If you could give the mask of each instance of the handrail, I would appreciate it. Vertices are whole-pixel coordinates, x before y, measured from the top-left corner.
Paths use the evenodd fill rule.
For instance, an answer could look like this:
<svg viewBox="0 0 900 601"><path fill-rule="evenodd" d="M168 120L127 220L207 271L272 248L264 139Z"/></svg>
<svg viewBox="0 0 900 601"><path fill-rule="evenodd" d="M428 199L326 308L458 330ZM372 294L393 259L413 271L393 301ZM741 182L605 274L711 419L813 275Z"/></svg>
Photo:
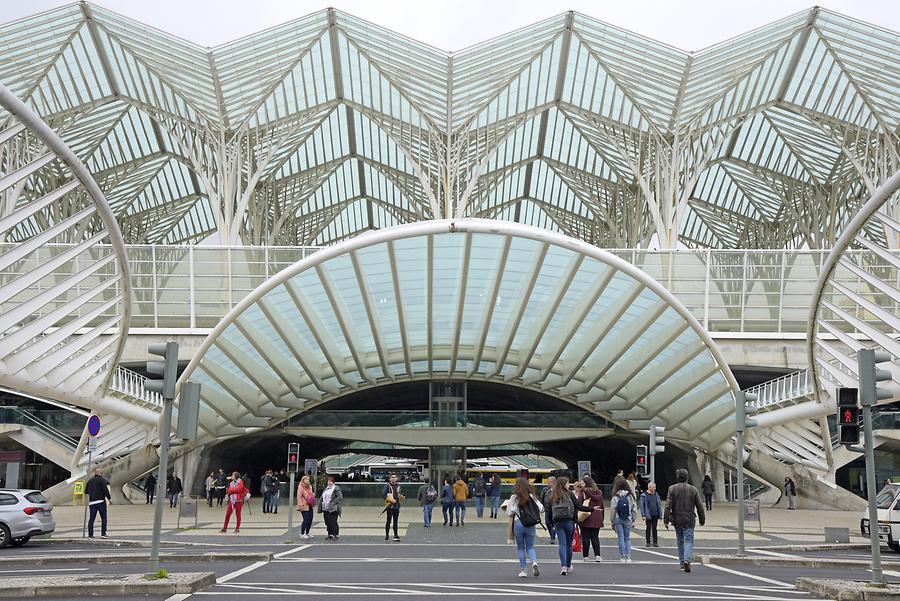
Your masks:
<svg viewBox="0 0 900 601"><path fill-rule="evenodd" d="M148 378L138 373L119 365L116 369L110 383L109 388L120 393L160 407L163 407L163 398L157 393L147 391L144 387L144 383Z"/></svg>
<svg viewBox="0 0 900 601"><path fill-rule="evenodd" d="M18 407L12 406L0 406L0 423L14 423L38 429L57 442L71 449L75 449L78 445L78 441L52 426L39 419L30 412ZM4 420L5 412L9 412L19 417L19 420L9 421Z"/></svg>
<svg viewBox="0 0 900 601"><path fill-rule="evenodd" d="M760 409L773 404L810 395L813 391L809 369L804 369L787 374L746 389L745 392L756 394L758 398L752 405Z"/></svg>

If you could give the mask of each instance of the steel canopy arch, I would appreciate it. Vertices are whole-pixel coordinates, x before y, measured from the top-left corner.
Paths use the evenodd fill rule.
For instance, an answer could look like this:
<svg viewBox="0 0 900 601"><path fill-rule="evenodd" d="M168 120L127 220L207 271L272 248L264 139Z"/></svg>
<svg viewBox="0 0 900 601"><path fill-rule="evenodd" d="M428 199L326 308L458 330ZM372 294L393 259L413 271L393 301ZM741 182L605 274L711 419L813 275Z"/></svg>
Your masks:
<svg viewBox="0 0 900 601"><path fill-rule="evenodd" d="M248 411L241 416L235 418L233 413L226 417L220 411L218 416L228 420L229 428L226 436L237 435L250 431L244 428L268 427L274 424L265 419L286 419L289 408L297 409L297 404L287 408L278 406L276 396L282 393L264 390L260 383L265 383L266 375L255 372L239 365L242 360L249 364L255 362L246 356L251 352L255 353L253 341L241 329L240 338L250 341L251 347L247 347L246 352L242 352L235 344L234 339L226 339L225 333L252 307L261 301L269 293L284 285L288 286L294 277L308 272L317 274L320 279L329 261L342 256L350 257L353 262L360 288L359 295L365 298L366 292L364 279L361 274L360 267L356 262L354 252L369 248L376 248L379 244L391 243L399 241L420 238L432 241L440 236L460 234L461 238L480 235L498 235L510 240L520 239L538 243L550 247L555 247L571 254L573 258L578 260L578 264L586 258L590 258L601 264L605 270L609 270L609 280L619 273L625 276L636 291L630 299L635 300L637 293L646 290L654 296L647 301L655 311L645 311L649 317L638 333L638 338L652 324L656 325L655 320L667 309L671 309L677 317L677 322L670 323L666 328L667 335L665 345L659 349L659 340L654 340L653 346L655 351L648 359L642 358L628 366L631 370L628 381L645 368L650 361L668 349L680 334L684 334L689 337L692 342L694 351L689 357L679 357L674 368L653 387L646 390L628 409L646 409L638 406L644 399L660 388L662 384L671 382L670 378L674 378L679 386L683 386L683 380L688 379L690 385L683 390L679 389L678 393L673 400L666 399L664 405L661 410L666 410L675 402L704 383L715 391L713 398L700 397L711 405L715 401L719 401L716 418L711 421L713 425L720 424L730 418L733 413L733 404L734 392L738 389L738 385L725 360L715 343L696 318L677 300L673 294L646 273L624 260L585 242L569 238L553 232L515 223L490 220L467 219L455 221L445 220L414 223L370 232L356 237L337 245L325 248L284 269L259 286L238 303L216 326L203 343L188 365L178 383L183 383L196 374L207 378L214 388L221 385L221 390L209 390L205 384L204 389L210 396L203 393L202 397L210 398L218 395L220 404L224 402L235 407L241 405ZM339 357L328 357L328 343L321 345L324 349L325 358L331 365L333 371L332 376L342 383L341 377L355 370L341 371L336 367L337 364L348 365L356 364L360 375L360 380L365 379L371 380L368 384L364 382L354 388L367 388L379 385L366 372L369 368L363 369L359 351L348 341L349 352ZM216 374L214 378L207 374L208 368L204 360L215 365L215 356L210 359L210 353L214 350L230 361L235 361L237 369L232 369L225 372L219 372L209 371L209 374ZM692 359L702 355L704 350L708 351L712 360L710 364L704 364L705 371L699 375L694 374L680 371L682 367L689 364ZM334 311L338 322L342 329L347 330L347 324L342 321L352 321L347 317L348 310L334 299L334 290L326 290L329 300L328 307ZM544 335L543 330L539 328L530 353L526 354L528 361L523 364L516 363L519 372L518 377L524 381L521 377L528 369L535 354L535 350ZM374 352L378 350L380 365L402 365L401 361L390 362L385 360L385 347L383 343L376 339L373 346L374 351L369 351L369 355L374 356ZM313 384L299 385L296 381L289 383L285 379L279 380L278 376L270 374L269 383L278 380L279 390L284 390L285 386L292 390ZM499 372L503 371L509 363L505 361L505 354L510 352L510 348L506 348L504 353L495 353L503 357L503 361L497 361L497 367L489 374L487 378L503 376ZM599 413L605 410L599 406L612 399L593 401L571 400L572 394L567 399L562 393L558 397L578 405L582 403L589 404L595 402L597 409L588 409ZM453 348L451 361L456 362L456 349L459 345L459 329L463 311L458 307L455 311L457 326L457 338L456 343L451 342ZM566 380L567 383L592 355L593 349L599 348L601 337L594 344L575 369ZM222 390L234 391L241 390L260 401L260 405L251 409L249 405L254 400L247 395L233 394L230 400L223 395ZM679 418L679 424L687 421L703 409L707 404L696 406L696 401L693 401L693 413L688 412L686 416ZM283 369L279 372L274 366L280 361L272 361L272 357L260 352L259 356L263 358L273 369L273 373L285 373ZM408 365L417 361L420 357L410 357L409 349L410 345L404 342L405 363ZM616 357L616 361L625 355L638 339L633 337ZM519 308L520 318L531 297L531 288L524 295L522 304ZM593 386L606 373L602 366L587 388L589 392ZM235 372L239 372L243 368L248 375L252 373L246 380L242 381L235 377ZM532 384L544 378L553 366L544 366L545 372L542 376L536 378L532 376ZM368 315L374 331L376 325L373 321L371 307L366 306L365 310ZM554 360L555 362L570 343L567 338ZM721 402L727 397L731 406L726 413L721 410L726 408ZM402 314L405 309L400 302L400 296L398 292L397 311ZM507 331L510 343L519 327L516 323L511 334ZM569 272L569 282L574 277L576 269L570 265ZM362 313L363 305L373 299L363 298L363 304L358 305L357 310ZM294 365L291 373L305 372L302 363L299 370ZM620 381L618 387L612 385L616 393L627 384ZM216 436L209 424L205 426L208 435ZM619 418L619 422L638 419L632 416ZM612 421L617 421L615 410L609 409ZM308 304L308 300L293 298L295 303ZM459 307L464 304L464 293L460 291ZM506 384L517 385L510 381L514 376L505 376ZM532 275L535 279L540 266L532 268ZM548 325L555 313L547 316L544 328ZM409 373L409 379L422 379L415 373ZM565 292L557 292L557 306ZM340 392L336 389L334 399L350 391ZM627 332L622 335L623 339L634 336L631 332ZM296 295L306 294L295 289L290 292ZM614 362L607 362L606 368L617 366ZM310 321L306 313L310 313L308 306L303 319ZM466 362L472 363L468 359L460 358L459 363ZM263 342L268 347L266 351L270 353L274 348ZM470 375L477 369L478 364L470 369ZM278 330L278 335L286 340L284 333ZM229 331L235 336L238 326ZM435 361L433 356L429 358L432 368ZM382 370L383 377L393 377ZM351 283L347 288L355 288L357 284ZM329 276L325 274L325 279L319 281L330 281ZM581 328L580 322L573 322L576 327ZM320 385L319 389L324 390L330 387ZM544 384L544 390L554 387ZM566 382L556 387L566 388ZM309 378L314 379L315 375L306 374ZM466 270L468 270L468 263L463 262ZM281 367L285 366L287 362L281 361ZM377 363L373 358L372 364L377 367ZM501 278L502 274L498 272L496 278ZM249 421L243 419L252 414ZM274 408L264 406L271 403ZM588 308L593 308L595 304L590 304ZM404 334L407 326L403 324ZM303 406L301 410L305 410L309 407ZM299 399L295 391L294 398ZM430 252L427 260L431 261ZM499 286L499 279L494 282ZM487 346L482 340L482 347ZM467 376L456 376L463 379ZM486 322L491 319L488 315ZM400 351L395 348L389 350ZM622 309L623 314L627 307ZM723 433L719 432L720 439ZM310 331L314 330L310 325ZM313 332L313 336L319 335ZM334 385L330 389L335 390ZM614 393L609 396L615 397ZM556 395L548 392L546 394ZM586 392L579 395L584 396ZM708 384L713 381L713 385ZM506 328L511 327L507 324Z"/></svg>

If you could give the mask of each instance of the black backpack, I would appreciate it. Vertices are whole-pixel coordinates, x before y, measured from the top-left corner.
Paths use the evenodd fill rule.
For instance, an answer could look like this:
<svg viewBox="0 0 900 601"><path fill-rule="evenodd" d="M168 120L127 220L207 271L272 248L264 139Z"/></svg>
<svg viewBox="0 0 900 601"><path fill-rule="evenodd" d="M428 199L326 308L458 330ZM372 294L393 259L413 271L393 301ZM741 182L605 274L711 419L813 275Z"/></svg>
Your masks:
<svg viewBox="0 0 900 601"><path fill-rule="evenodd" d="M528 527L535 526L541 523L541 519L540 512L536 503L533 498L529 498L527 502L523 505L520 505L518 509L518 517L523 526Z"/></svg>

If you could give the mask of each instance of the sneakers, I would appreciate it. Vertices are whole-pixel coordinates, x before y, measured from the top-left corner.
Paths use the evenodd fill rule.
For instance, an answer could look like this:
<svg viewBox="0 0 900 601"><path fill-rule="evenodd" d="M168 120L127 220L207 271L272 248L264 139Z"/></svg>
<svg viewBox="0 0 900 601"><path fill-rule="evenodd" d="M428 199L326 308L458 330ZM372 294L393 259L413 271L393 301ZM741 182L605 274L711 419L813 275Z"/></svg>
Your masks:
<svg viewBox="0 0 900 601"><path fill-rule="evenodd" d="M219 533L226 533L226 528L225 530L224 528L220 530Z"/></svg>
<svg viewBox="0 0 900 601"><path fill-rule="evenodd" d="M540 573L540 569L538 563L533 561L532 566L532 570L534 577L539 577Z"/></svg>
<svg viewBox="0 0 900 601"><path fill-rule="evenodd" d="M518 576L520 578L527 578L528 575L526 570L524 569L523 569L519 571Z"/></svg>
<svg viewBox="0 0 900 601"><path fill-rule="evenodd" d="M566 567L562 567L561 570L560 575L562 576L566 576L568 573L568 569L567 571Z"/></svg>
<svg viewBox="0 0 900 601"><path fill-rule="evenodd" d="M238 533L241 531L237 528L235 528L233 532L234 533Z"/></svg>
<svg viewBox="0 0 900 601"><path fill-rule="evenodd" d="M594 561L598 563L602 562L602 558L599 556L595 556L595 557Z"/></svg>
<svg viewBox="0 0 900 601"><path fill-rule="evenodd" d="M632 563L632 558L627 556L626 555L625 562L628 563Z"/></svg>
<svg viewBox="0 0 900 601"><path fill-rule="evenodd" d="M656 548L659 548L659 544L654 542L652 546Z"/></svg>
<svg viewBox="0 0 900 601"><path fill-rule="evenodd" d="M582 560L585 563L590 561L588 556L584 556Z"/></svg>
<svg viewBox="0 0 900 601"><path fill-rule="evenodd" d="M684 564L684 568L683 568L686 573L690 573L691 571L691 566L689 561L685 561Z"/></svg>
<svg viewBox="0 0 900 601"><path fill-rule="evenodd" d="M401 540L399 536L394 536L393 539L394 542L400 542L400 540Z"/></svg>
<svg viewBox="0 0 900 601"><path fill-rule="evenodd" d="M620 562L624 562L623 563L626 561L626 557L624 556L620 556Z"/></svg>
<svg viewBox="0 0 900 601"><path fill-rule="evenodd" d="M101 538L106 539L107 539L110 537L106 534L101 534Z"/></svg>
<svg viewBox="0 0 900 601"><path fill-rule="evenodd" d="M389 541L389 537L387 536L385 536L384 541L387 542Z"/></svg>
<svg viewBox="0 0 900 601"><path fill-rule="evenodd" d="M335 537L334 536L329 534L328 536L328 540L335 540ZM385 540L387 540L386 538Z"/></svg>

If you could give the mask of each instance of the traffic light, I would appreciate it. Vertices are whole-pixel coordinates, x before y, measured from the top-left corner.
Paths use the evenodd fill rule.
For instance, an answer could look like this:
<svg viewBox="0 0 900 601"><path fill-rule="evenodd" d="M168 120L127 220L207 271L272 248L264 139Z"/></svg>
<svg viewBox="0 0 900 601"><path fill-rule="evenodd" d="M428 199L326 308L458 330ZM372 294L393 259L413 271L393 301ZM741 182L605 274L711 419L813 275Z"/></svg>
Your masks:
<svg viewBox="0 0 900 601"><path fill-rule="evenodd" d="M287 471L290 473L295 473L298 471L299 457L299 453L300 447L299 443L288 443Z"/></svg>
<svg viewBox="0 0 900 601"><path fill-rule="evenodd" d="M758 395L754 393L748 393L744 391L738 391L736 394L736 430L742 432L748 428L757 427L757 420L748 417L756 414L758 410L754 405L747 403L754 403L758 400Z"/></svg>
<svg viewBox="0 0 900 601"><path fill-rule="evenodd" d="M851 445L859 444L860 438L859 416L858 399L858 390L855 388L839 388L837 392L838 408L837 420L839 440L840 444Z"/></svg>
<svg viewBox="0 0 900 601"><path fill-rule="evenodd" d="M873 406L881 399L891 398L892 394L889 390L877 387L878 382L892 380L891 374L888 370L876 368L878 364L891 361L892 357L889 353L882 351L876 351L872 349L860 349L857 354L859 378L859 398L863 406Z"/></svg>
<svg viewBox="0 0 900 601"><path fill-rule="evenodd" d="M166 400L173 400L175 396L175 388L177 377L178 343L170 341L164 343L152 344L148 346L148 353L162 357L163 361L148 361L146 367L148 374L163 375L162 380L149 378L143 382L145 390L158 393Z"/></svg>
<svg viewBox="0 0 900 601"><path fill-rule="evenodd" d="M665 427L663 426L651 425L649 432L649 454L654 455L665 451Z"/></svg>
<svg viewBox="0 0 900 601"><path fill-rule="evenodd" d="M637 445L636 450L636 470L638 475L645 477L649 475L648 454L648 447L645 445Z"/></svg>

